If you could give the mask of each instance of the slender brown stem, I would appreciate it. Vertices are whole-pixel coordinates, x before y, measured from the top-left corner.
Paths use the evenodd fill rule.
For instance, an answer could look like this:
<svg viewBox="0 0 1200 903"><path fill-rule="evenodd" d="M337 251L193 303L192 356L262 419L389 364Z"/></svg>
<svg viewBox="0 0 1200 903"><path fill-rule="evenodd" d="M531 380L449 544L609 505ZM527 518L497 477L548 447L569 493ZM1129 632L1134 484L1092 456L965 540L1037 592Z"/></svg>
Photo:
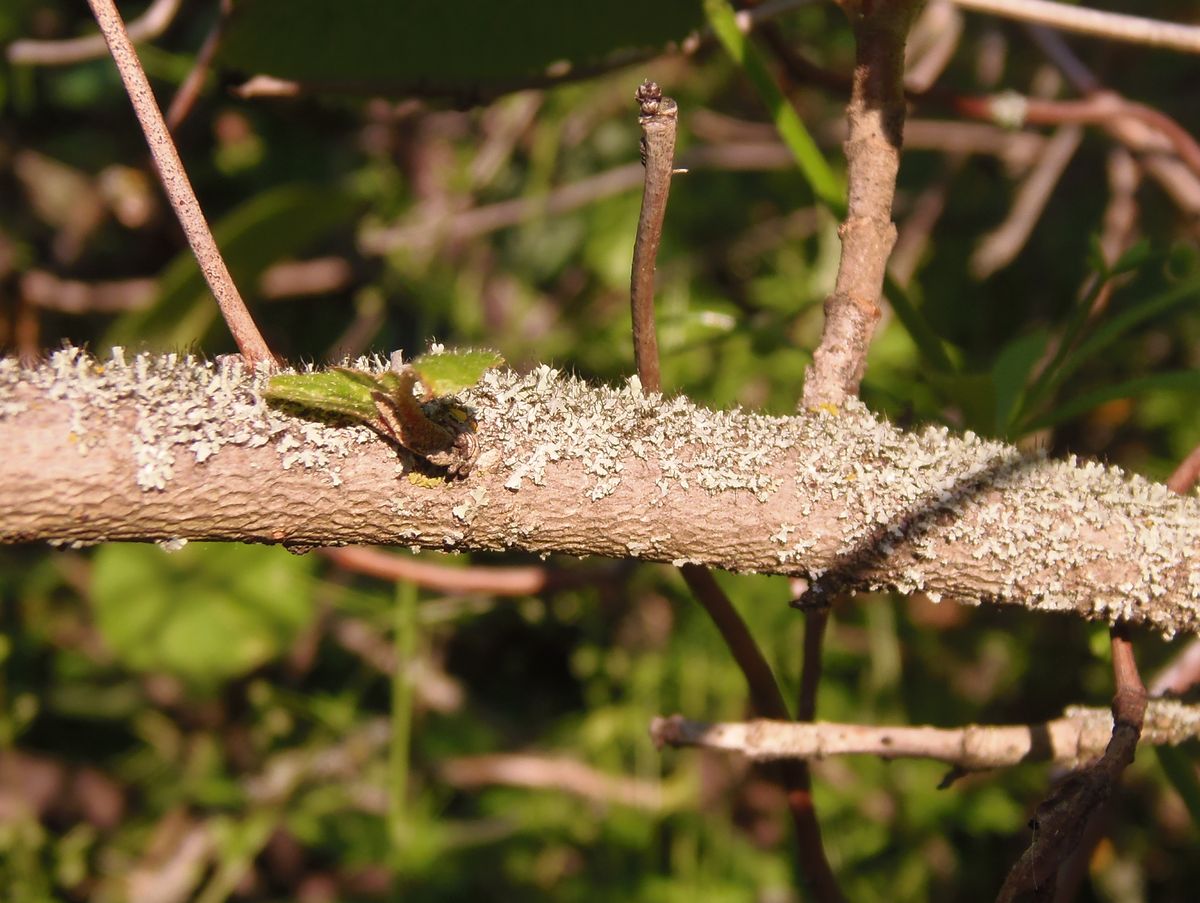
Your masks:
<svg viewBox="0 0 1200 903"><path fill-rule="evenodd" d="M88 0L119 72L144 133L160 179L206 280L218 304L242 355L250 365L273 361L273 357L253 320L232 279L209 228L122 20L112 0Z"/></svg>
<svg viewBox="0 0 1200 903"><path fill-rule="evenodd" d="M784 721L792 720L787 705L773 673L747 626L709 570L701 566L688 564L679 568L690 589L714 622L732 653L748 684L754 709L761 717ZM806 763L794 760L777 763L773 776L785 786L789 809L795 826L800 867L817 900L827 903L844 899L826 855L812 800L811 774Z"/></svg>
<svg viewBox="0 0 1200 903"><path fill-rule="evenodd" d="M202 90L206 76L210 70L232 7L232 0L220 0L217 19L210 30L196 56L191 69L171 100L166 115L167 128L175 133L191 111Z"/></svg>
<svg viewBox="0 0 1200 903"><path fill-rule="evenodd" d="M64 40L40 40L26 39L14 41L8 45L5 53L9 62L15 65L39 65L48 66L71 65L103 57L107 51L103 35L93 34ZM142 15L129 22L127 30L131 40L139 43L154 39L164 32L174 19L181 5L181 0L155 0Z"/></svg>
<svg viewBox="0 0 1200 903"><path fill-rule="evenodd" d="M674 100L664 96L656 82L644 81L635 95L641 110L639 121L643 132L642 149L645 178L643 199L634 246L631 285L631 300L635 364L643 388L649 392L661 392L661 379L655 326L654 293L656 263L674 166L674 152L678 109Z"/></svg>
<svg viewBox="0 0 1200 903"><path fill-rule="evenodd" d="M803 658L797 706L796 718L797 722L810 722L814 720L816 711L816 698L822 670L823 654L823 643L831 608L823 606L805 612L805 625L803 647Z"/></svg>

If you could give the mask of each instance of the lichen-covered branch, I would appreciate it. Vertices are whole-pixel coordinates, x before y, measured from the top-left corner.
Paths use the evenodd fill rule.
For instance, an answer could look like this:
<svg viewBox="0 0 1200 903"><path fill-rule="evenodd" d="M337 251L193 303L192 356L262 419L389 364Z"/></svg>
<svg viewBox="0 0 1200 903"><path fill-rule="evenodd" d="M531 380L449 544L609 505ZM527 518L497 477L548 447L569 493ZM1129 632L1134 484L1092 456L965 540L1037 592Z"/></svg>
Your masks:
<svg viewBox="0 0 1200 903"><path fill-rule="evenodd" d="M480 456L467 480L447 483L363 426L329 426L289 416L261 400L265 372L247 373L236 359L218 365L175 356L98 361L69 348L34 370L0 360L0 542L204 539L283 543L304 547L356 543L394 543L453 550L512 549L701 564L741 571L806 576L817 592L889 586L967 602L1000 601L1036 609L1145 623L1167 633L1200 629L1200 500L1095 463L1033 459L1008 446L932 427L911 435L875 418L857 401L790 418L704 410L681 398L649 397L633 387L595 388L542 367L526 375L493 371L460 399L477 417Z"/></svg>
<svg viewBox="0 0 1200 903"><path fill-rule="evenodd" d="M761 720L727 723L702 723L676 716L655 719L650 732L659 745L692 746L736 752L756 761L826 758L843 755L871 755L888 759L905 758L933 759L966 771L1009 767L1028 762L1047 762L1074 769L1103 755L1113 736L1113 715L1108 708L1070 707L1061 718L1029 725L971 725L948 729L925 726L888 726L845 724L822 722L802 723ZM1171 700L1153 700L1147 706L1141 742L1150 745L1176 745L1200 737L1200 708Z"/></svg>

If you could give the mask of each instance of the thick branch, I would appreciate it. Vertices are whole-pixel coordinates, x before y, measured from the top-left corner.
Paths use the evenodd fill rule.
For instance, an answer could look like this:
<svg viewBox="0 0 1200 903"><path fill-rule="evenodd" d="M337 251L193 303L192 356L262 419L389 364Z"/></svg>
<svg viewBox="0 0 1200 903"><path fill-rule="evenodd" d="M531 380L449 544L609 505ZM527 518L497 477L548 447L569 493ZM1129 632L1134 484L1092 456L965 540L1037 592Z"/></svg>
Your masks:
<svg viewBox="0 0 1200 903"><path fill-rule="evenodd" d="M257 394L266 375L247 375L235 359L220 366L172 356L98 362L70 348L33 371L7 359L0 366L0 541L77 543L182 538L295 544L396 543L456 550L507 548L675 562L808 577L817 592L890 586L966 601L993 600L1090 617L1145 622L1167 633L1200 629L1200 501L1097 464L1032 459L1007 446L932 428L910 435L878 421L858 402L790 418L707 411L685 401L586 385L543 367L525 376L493 372L461 398L477 416L480 459L468 480L448 484L414 473L415 463L364 428L323 426L269 409Z"/></svg>

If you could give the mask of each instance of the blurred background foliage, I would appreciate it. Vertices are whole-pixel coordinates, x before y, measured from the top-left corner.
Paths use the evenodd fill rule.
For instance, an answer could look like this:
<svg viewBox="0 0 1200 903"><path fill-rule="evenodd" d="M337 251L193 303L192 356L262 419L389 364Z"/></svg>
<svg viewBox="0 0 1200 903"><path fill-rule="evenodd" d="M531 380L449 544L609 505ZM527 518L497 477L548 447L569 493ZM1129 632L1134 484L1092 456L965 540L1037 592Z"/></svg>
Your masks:
<svg viewBox="0 0 1200 903"><path fill-rule="evenodd" d="M801 899L781 792L737 758L652 748L646 726L659 713L719 721L748 715L745 684L721 640L671 568L481 555L439 559L446 567L544 565L560 588L522 596L439 592L364 576L315 553L196 544L184 548L0 549L0 884L6 900L174 900L577 899L780 901ZM430 341L495 347L518 369L542 360L595 381L617 382L632 371L627 279L641 184L633 88L653 76L681 105L680 153L692 171L675 179L658 268L664 385L708 405L792 412L838 261L836 223L790 158L753 83L711 40L682 53L676 43L704 21L700 3L579 7L572 4L380 4L238 0L220 52L176 138L231 269L273 348L291 360L334 360L369 349L419 353ZM1161 480L1200 440L1198 209L1147 177L1120 189L1121 145L1101 130L1088 131L1009 260L985 276L972 262L984 237L1010 216L1017 189L1044 156L1052 127L1011 131L964 121L925 99L914 104L896 206L905 292L944 360L887 315L861 393L870 406L905 425L939 421L1048 450L1100 458ZM233 348L160 192L112 62L103 56L61 67L0 63L0 342L31 359L63 343L228 353ZM822 720L950 726L1049 719L1071 703L1105 704L1111 692L1106 630L1071 619L875 595L854 598L834 610L817 710ZM1041 765L966 777L939 791L943 767L859 758L815 763L817 807L834 866L851 900L973 900L991 897L1025 842L1025 824L1055 773ZM1112 803L1106 833L1081 870L1080 900L1191 900L1200 871L1195 822L1153 754L1142 753ZM1004 90L1057 98L1073 93L1020 26L968 16L937 85L962 95ZM1197 129L1194 57L1073 39L1070 43L1104 83ZM718 575L794 699L803 627L783 578ZM218 18L217 2L186 4L140 55L164 106L185 82ZM778 18L776 28L809 61L844 76L853 67L853 37L834 4L813 2ZM64 39L94 30L81 3L8 0L0 9L0 42ZM839 178L842 91L791 79L767 60ZM294 95L241 97L234 89L261 72L302 81ZM1154 636L1138 636L1139 661L1150 675L1175 649ZM1193 12L1186 3L1152 2L1138 11L1176 20ZM569 63L594 75L550 86ZM1195 782L1194 747L1173 779Z"/></svg>

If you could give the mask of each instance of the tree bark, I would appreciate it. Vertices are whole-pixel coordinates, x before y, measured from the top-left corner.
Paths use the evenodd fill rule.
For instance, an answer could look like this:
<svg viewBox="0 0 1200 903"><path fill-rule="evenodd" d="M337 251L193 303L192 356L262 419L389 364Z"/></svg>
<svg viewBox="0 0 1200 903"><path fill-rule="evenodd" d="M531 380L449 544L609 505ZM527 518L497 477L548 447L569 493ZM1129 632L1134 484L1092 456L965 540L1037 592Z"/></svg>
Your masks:
<svg viewBox="0 0 1200 903"><path fill-rule="evenodd" d="M33 370L0 360L0 542L48 541L61 544L185 539L280 543L302 548L353 543L393 543L448 550L508 549L700 564L737 571L805 576L817 592L892 587L975 604L982 601L1148 624L1167 634L1200 627L1200 500L1095 463L1031 458L1008 446L932 427L909 435L874 417L857 401L792 417L767 417L737 410L718 413L635 389L594 388L544 366L526 375L493 371L461 398L478 419L479 460L467 480L447 482L364 427L320 424L267 407L258 393L267 377L228 360L221 365L175 356L98 361L69 348Z"/></svg>

